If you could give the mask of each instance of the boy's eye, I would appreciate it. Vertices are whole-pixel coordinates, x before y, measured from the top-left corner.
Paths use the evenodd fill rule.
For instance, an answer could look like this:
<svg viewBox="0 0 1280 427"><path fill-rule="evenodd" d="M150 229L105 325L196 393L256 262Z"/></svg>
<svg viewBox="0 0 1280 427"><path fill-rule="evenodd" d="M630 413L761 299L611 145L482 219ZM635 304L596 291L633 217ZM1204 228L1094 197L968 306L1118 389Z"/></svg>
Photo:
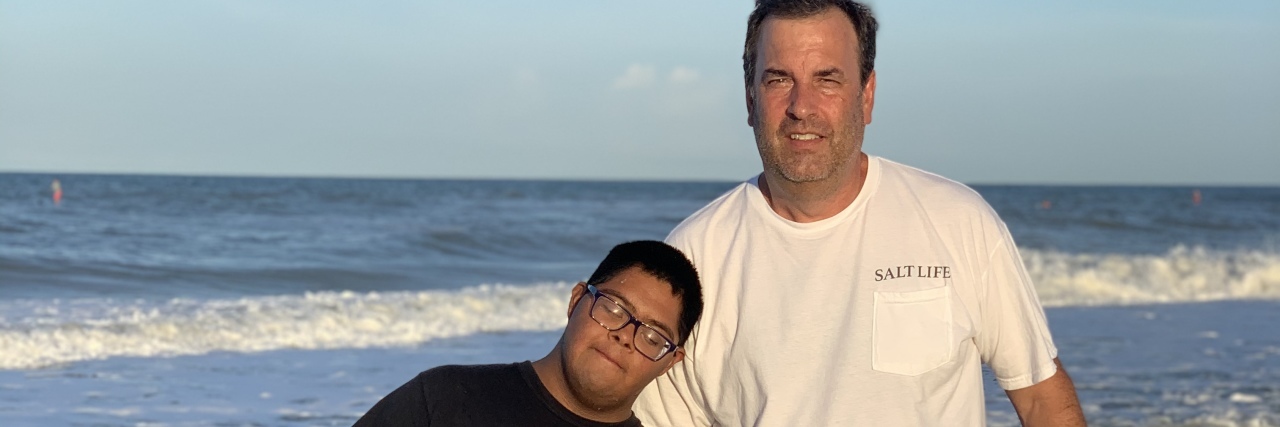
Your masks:
<svg viewBox="0 0 1280 427"><path fill-rule="evenodd" d="M645 339L647 343L655 347L661 346L663 344L663 340L653 332L647 332L641 335Z"/></svg>

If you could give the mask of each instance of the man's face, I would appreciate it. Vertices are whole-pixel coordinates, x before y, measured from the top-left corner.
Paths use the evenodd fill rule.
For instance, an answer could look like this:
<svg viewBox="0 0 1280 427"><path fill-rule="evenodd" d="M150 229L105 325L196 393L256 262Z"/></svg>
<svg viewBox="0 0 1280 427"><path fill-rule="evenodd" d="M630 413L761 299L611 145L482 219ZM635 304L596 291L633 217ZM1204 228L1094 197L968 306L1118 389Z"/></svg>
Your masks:
<svg viewBox="0 0 1280 427"><path fill-rule="evenodd" d="M590 317L593 298L587 291L585 284L580 283L573 291L570 303L568 324L563 335L563 353L561 361L570 390L579 401L597 408L609 408L630 404L644 387L683 358L683 349L671 352L655 362L637 351L632 342L637 326L629 325L617 331L609 331ZM681 307L681 299L672 294L672 286L633 266L610 280L596 286L599 292L618 302L638 320L655 328L673 342L678 341L677 328Z"/></svg>
<svg viewBox="0 0 1280 427"><path fill-rule="evenodd" d="M794 183L822 181L839 173L855 173L855 158L860 154L865 125L870 123L874 96L875 80L873 71L865 86L861 84L858 41L851 22L842 11L832 8L821 14L801 19L781 19L769 17L762 24L757 48L756 75L747 96L749 114L748 123L754 128L758 149L766 171Z"/></svg>

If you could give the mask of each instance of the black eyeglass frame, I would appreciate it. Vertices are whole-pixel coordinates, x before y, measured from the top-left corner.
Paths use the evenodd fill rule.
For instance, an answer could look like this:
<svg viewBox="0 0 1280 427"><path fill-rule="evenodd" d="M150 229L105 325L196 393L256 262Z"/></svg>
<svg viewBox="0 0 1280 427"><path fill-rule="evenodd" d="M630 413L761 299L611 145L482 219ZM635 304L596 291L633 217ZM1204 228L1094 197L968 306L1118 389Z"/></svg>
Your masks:
<svg viewBox="0 0 1280 427"><path fill-rule="evenodd" d="M657 328L640 321L624 306L616 300L601 291L593 285L588 284L586 287L589 294L593 297L592 304L588 311L589 317L602 327L610 331L618 331L632 325L637 326L633 329L632 344L638 353L655 362L660 360L667 355L675 352L678 346ZM627 316L627 321L617 328L610 328L594 316L594 309L598 301L602 297L608 299L614 304L618 306ZM642 351L634 344L641 326L651 329L667 343L662 347L657 357L653 357Z"/></svg>

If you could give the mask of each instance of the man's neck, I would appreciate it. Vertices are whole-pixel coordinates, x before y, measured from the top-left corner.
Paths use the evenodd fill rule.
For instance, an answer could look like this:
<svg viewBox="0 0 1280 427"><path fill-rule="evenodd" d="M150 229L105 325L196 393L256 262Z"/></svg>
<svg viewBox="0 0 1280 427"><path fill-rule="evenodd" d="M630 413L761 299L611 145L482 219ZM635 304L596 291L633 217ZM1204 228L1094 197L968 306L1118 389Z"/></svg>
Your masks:
<svg viewBox="0 0 1280 427"><path fill-rule="evenodd" d="M585 404L575 397L569 386L566 374L563 370L560 361L561 354L558 347L549 354L541 359L531 362L539 380L552 396L564 407L578 416L599 422L614 423L625 421L632 416L631 403L615 408L594 408L589 405Z"/></svg>
<svg viewBox="0 0 1280 427"><path fill-rule="evenodd" d="M820 181L799 183L787 181L777 174L767 170L761 175L759 186L766 200L774 211L782 217L795 222L804 223L820 221L834 216L852 204L860 193L865 182L868 170L868 159L865 153L859 152L854 163L847 171Z"/></svg>

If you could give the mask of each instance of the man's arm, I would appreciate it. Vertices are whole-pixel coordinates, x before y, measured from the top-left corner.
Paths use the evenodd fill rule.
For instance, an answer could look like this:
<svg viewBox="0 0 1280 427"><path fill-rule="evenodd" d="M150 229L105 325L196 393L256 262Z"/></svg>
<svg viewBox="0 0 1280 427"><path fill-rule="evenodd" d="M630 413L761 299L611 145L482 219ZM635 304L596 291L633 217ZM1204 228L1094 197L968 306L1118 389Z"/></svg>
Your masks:
<svg viewBox="0 0 1280 427"><path fill-rule="evenodd" d="M1027 427L1086 426L1086 422L1072 381L1058 358L1053 358L1058 371L1047 379L1028 387L1006 391L1023 425Z"/></svg>

